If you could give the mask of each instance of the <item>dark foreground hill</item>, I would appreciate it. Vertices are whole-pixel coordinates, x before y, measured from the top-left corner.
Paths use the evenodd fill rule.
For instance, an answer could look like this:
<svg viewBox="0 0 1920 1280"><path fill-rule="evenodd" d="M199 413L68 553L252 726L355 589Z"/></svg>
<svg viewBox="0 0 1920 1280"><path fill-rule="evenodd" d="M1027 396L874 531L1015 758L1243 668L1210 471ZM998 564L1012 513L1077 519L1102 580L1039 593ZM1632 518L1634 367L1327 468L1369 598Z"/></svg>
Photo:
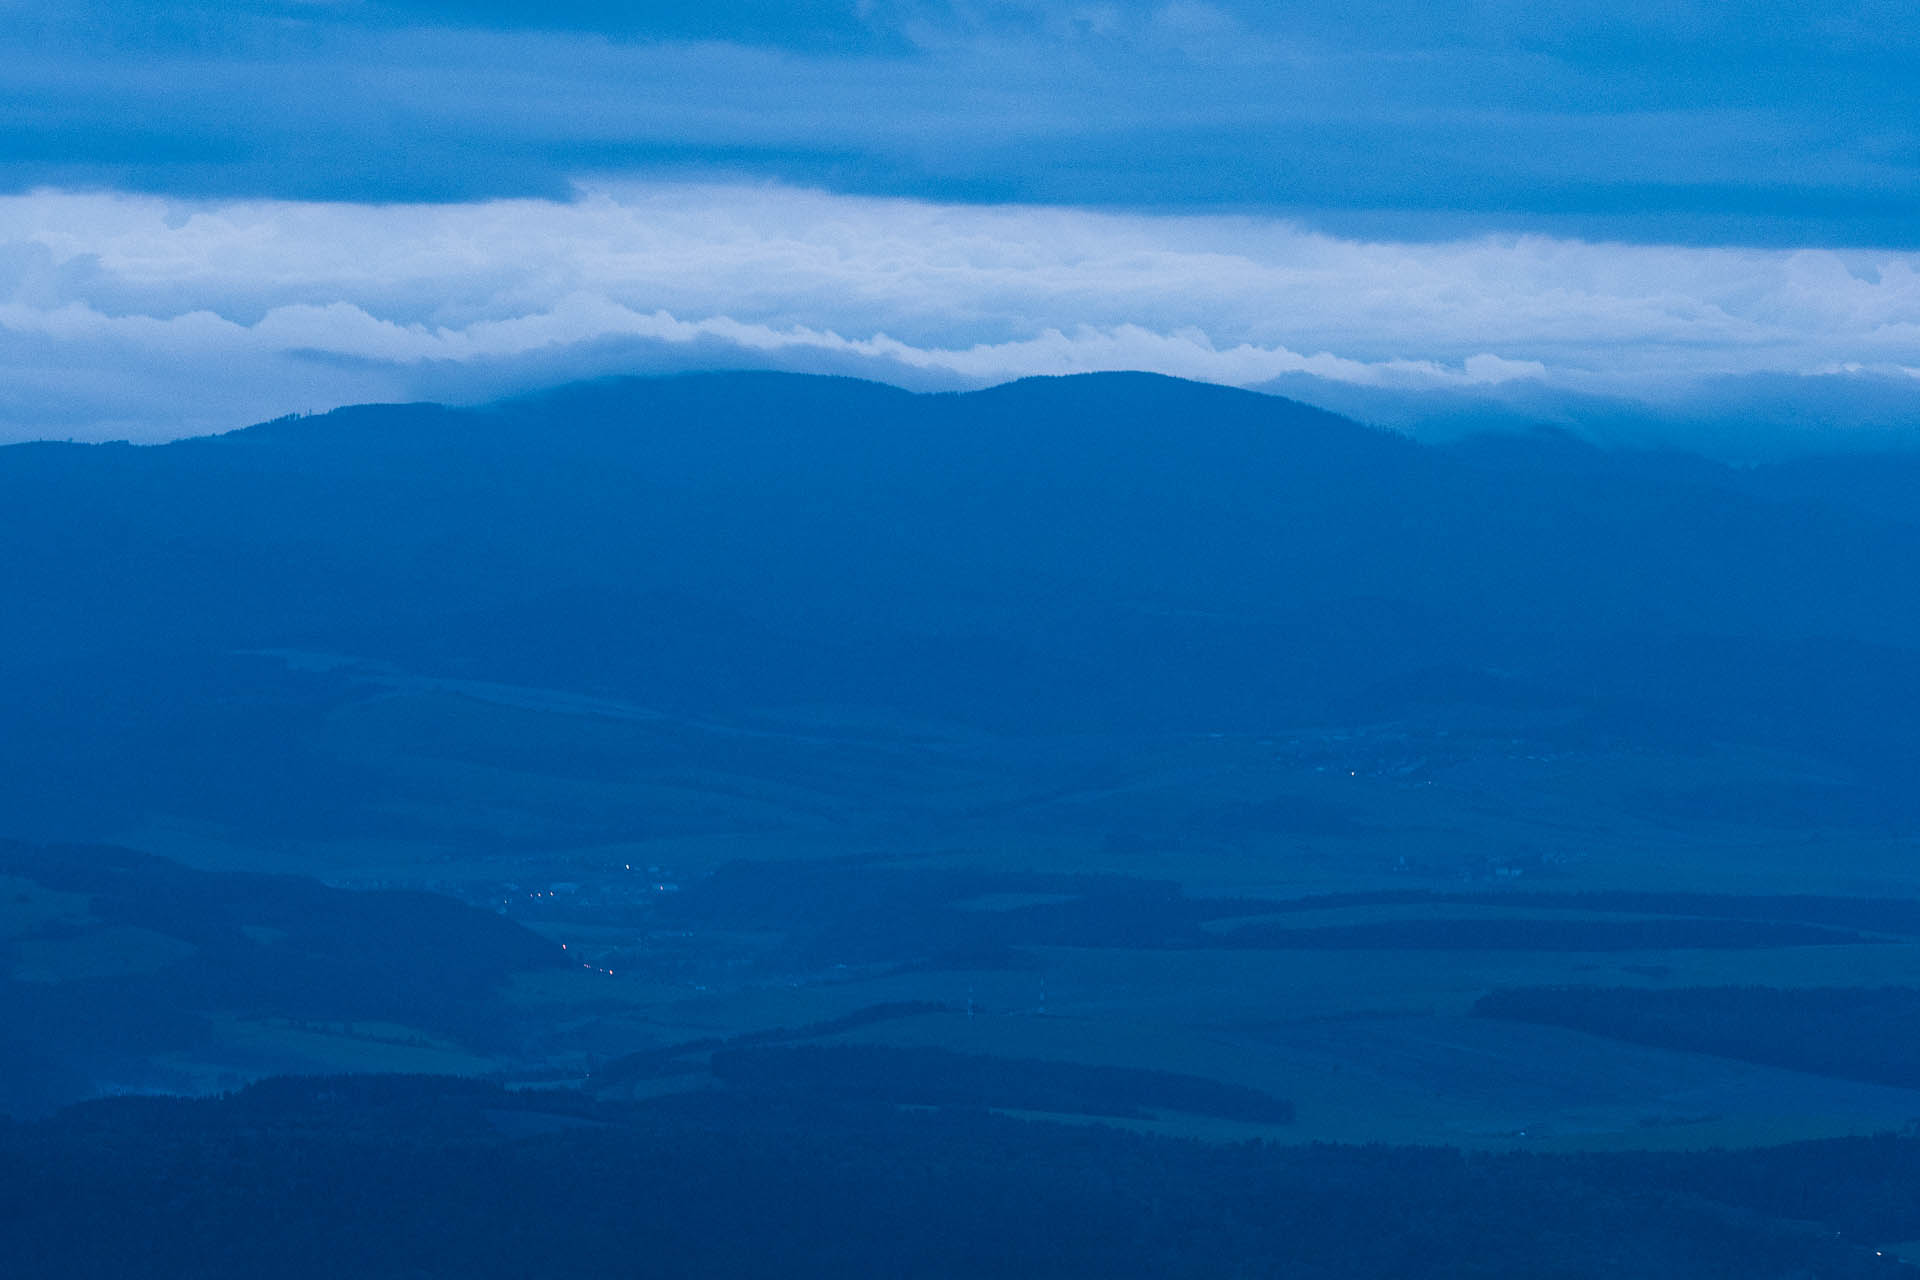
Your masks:
<svg viewBox="0 0 1920 1280"><path fill-rule="evenodd" d="M514 1093L461 1081L387 1077L266 1082L223 1100L123 1099L88 1104L36 1125L0 1126L0 1264L10 1275L217 1277L791 1276L796 1277L1215 1277L1281 1275L1330 1280L1497 1277L1774 1280L1912 1275L1892 1247L1920 1232L1920 1144L1910 1138L1854 1139L1734 1153L1468 1154L1429 1147L1213 1146L1094 1127L1028 1123L965 1106L913 1111L835 1100L700 1092L642 1105L598 1103L571 1093Z"/></svg>
<svg viewBox="0 0 1920 1280"><path fill-rule="evenodd" d="M963 725L1000 736L1216 732L1403 718L1439 708L1553 714L1568 733L1691 749L1731 741L1829 762L1830 775L1809 793L1761 798L1848 821L1910 824L1920 696L1920 527L1887 484L1853 484L1845 467L1744 472L1680 456L1607 453L1548 436L1430 448L1280 399L1134 374L1035 380L966 395L919 396L844 379L718 375L590 384L480 409L368 406L159 447L36 445L0 449L0 646L0 810L14 829L61 837L119 827L154 809L232 822L321 829L345 820L332 798L385 785L348 753L316 749L313 726L355 693L336 672L370 670L593 696L670 715L734 721L798 707ZM337 655L296 669L258 651Z"/></svg>

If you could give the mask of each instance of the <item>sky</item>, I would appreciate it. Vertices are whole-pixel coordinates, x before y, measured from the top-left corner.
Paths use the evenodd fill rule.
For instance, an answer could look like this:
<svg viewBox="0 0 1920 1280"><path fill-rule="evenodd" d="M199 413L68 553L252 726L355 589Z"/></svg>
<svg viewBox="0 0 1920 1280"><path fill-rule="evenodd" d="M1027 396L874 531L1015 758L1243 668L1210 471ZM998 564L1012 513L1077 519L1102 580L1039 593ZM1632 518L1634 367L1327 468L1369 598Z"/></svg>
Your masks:
<svg viewBox="0 0 1920 1280"><path fill-rule="evenodd" d="M923 388L975 386L1029 374L1130 367L1280 391L1418 431L1480 420L1545 421L1760 451L1759 437L1892 440L1920 421L1920 25L1891 0L1845 4L1315 0L1306 3L837 0L516 4L500 0L0 1L0 438L161 439L369 399L479 400L573 377L738 366L849 373Z"/></svg>

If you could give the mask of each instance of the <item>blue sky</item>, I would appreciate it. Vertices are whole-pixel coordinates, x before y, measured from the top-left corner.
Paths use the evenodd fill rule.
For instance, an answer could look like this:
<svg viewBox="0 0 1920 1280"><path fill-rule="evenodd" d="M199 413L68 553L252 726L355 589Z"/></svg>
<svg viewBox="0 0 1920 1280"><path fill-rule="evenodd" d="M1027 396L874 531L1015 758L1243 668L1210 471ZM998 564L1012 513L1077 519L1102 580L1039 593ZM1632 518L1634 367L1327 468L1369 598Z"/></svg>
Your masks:
<svg viewBox="0 0 1920 1280"><path fill-rule="evenodd" d="M0 435L160 436L367 397L473 398L559 375L768 362L944 385L1128 362L1238 383L1467 392L1538 385L1555 402L1692 404L1715 378L1865 379L1878 423L1920 366L1920 30L1902 4L1672 3L1087 3L589 3L585 0L237 0L197 5L0 0L0 372Z"/></svg>

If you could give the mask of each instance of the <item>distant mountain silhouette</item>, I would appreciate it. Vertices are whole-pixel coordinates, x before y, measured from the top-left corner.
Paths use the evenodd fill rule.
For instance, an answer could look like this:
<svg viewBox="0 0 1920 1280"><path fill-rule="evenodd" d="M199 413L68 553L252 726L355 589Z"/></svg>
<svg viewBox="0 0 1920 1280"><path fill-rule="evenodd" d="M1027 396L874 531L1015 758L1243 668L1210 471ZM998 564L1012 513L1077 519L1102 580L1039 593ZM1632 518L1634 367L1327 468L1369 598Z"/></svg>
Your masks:
<svg viewBox="0 0 1920 1280"><path fill-rule="evenodd" d="M1510 437L1430 447L1279 398L1133 373L1028 380L977 393L917 395L858 381L768 373L593 382L473 410L420 405L365 406L152 448L34 444L0 453L0 710L9 720L0 802L19 815L213 788L203 806L293 803L270 770L305 768L265 749L214 783L193 746L280 733L250 710L246 650L319 650L418 674L569 691L687 714L759 715L798 705L864 707L1011 734L1261 729L1468 701L1572 707L1609 733L1705 741L1730 738L1815 752L1893 788L1920 762L1910 727L1920 715L1920 528L1899 484L1861 458L1740 470L1681 455L1610 453L1562 437ZM319 714L338 692L317 676L296 696L276 691L273 716Z"/></svg>

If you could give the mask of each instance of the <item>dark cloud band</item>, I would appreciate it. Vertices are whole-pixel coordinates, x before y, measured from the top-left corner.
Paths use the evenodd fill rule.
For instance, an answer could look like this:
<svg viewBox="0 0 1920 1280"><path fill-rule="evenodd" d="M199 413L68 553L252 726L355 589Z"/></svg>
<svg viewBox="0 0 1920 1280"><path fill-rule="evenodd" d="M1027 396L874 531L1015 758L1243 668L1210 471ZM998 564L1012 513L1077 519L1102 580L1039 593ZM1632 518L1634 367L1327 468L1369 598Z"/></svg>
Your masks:
<svg viewBox="0 0 1920 1280"><path fill-rule="evenodd" d="M933 199L1289 214L1347 234L1442 238L1487 229L1685 243L1920 245L1920 40L1865 2L1813 12L1775 0L1711 6L1431 6L1373 0L1363 4L1113 3L669 3L509 5L502 0L281 0L170 6L24 0L0 12L0 52L10 72L0 104L0 189L103 187L176 194L368 201L563 194L582 174L768 178L849 192Z"/></svg>

